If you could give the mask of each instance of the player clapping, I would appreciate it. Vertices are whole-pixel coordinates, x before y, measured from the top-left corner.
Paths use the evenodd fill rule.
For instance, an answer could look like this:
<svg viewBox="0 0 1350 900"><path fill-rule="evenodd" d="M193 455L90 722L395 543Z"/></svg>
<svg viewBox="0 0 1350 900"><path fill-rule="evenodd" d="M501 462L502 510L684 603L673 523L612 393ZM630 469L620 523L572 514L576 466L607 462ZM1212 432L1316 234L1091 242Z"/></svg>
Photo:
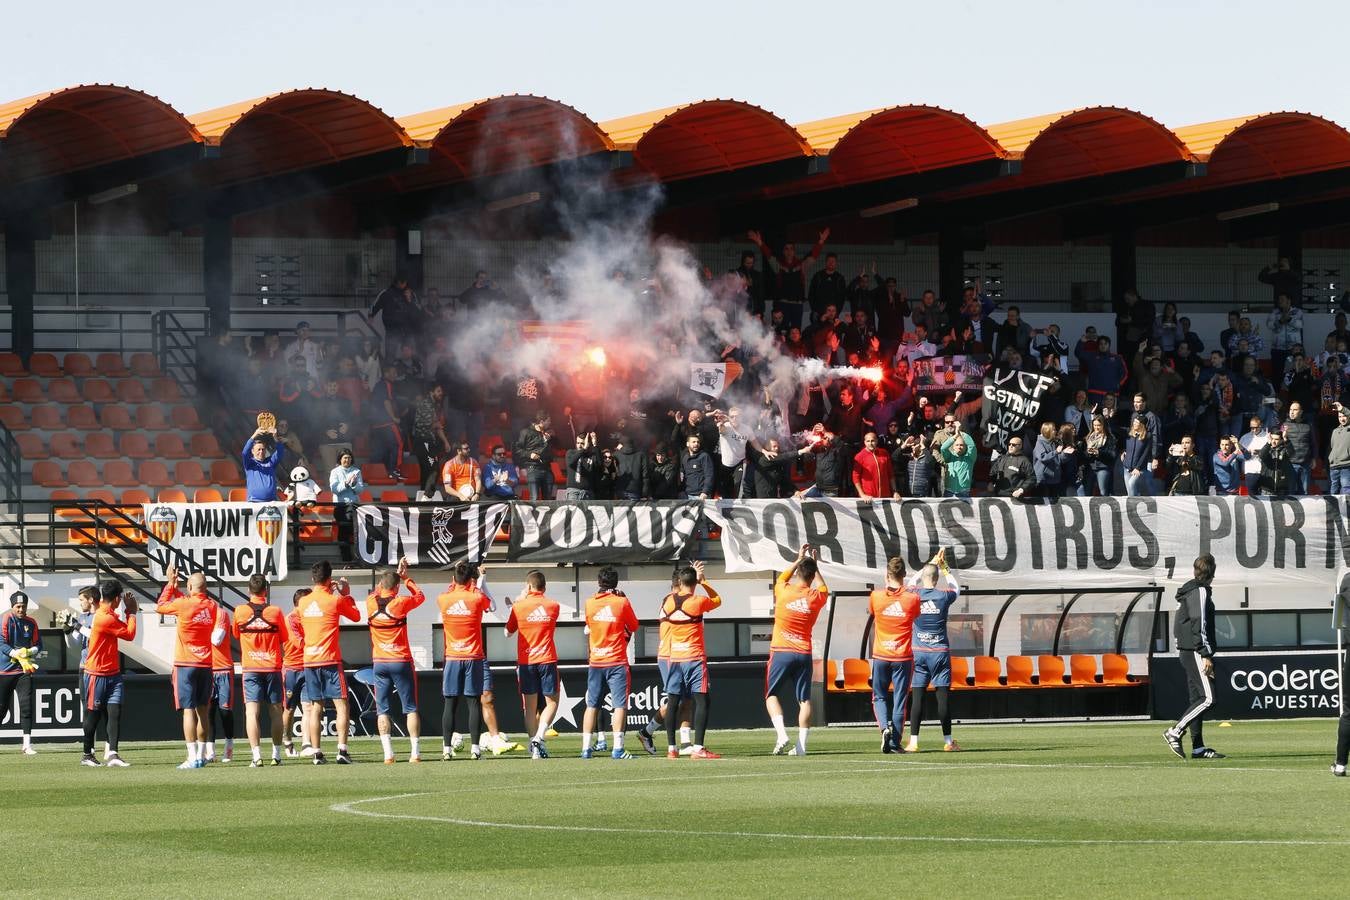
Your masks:
<svg viewBox="0 0 1350 900"><path fill-rule="evenodd" d="M81 687L83 700L85 706L82 766L98 767L99 763L94 755L95 734L101 722L106 721L108 740L105 762L108 767L125 767L129 765L119 755L121 709L123 698L123 680L118 640L133 641L137 631L137 604L131 592L123 593L120 582L110 579L98 586L100 602L88 629L88 642Z"/></svg>
<svg viewBox="0 0 1350 900"><path fill-rule="evenodd" d="M810 694L813 663L812 634L817 618L829 599L829 591L818 571L817 552L808 544L803 544L792 566L780 574L774 586L774 621L766 679L766 707L777 736L773 754L781 755L791 742L786 731L782 706L777 693L790 686L798 703L799 740L787 753L794 756L805 755L812 713Z"/></svg>
<svg viewBox="0 0 1350 900"><path fill-rule="evenodd" d="M631 681L628 659L628 642L640 625L630 602L618 588L618 573L612 566L605 566L596 576L599 592L587 601L585 608L586 629L590 643L588 678L582 733L582 758L592 758L591 740L597 724L600 705L607 691L613 709L612 720L614 744L612 759L624 760L633 758L624 748L625 719Z"/></svg>
<svg viewBox="0 0 1350 900"><path fill-rule="evenodd" d="M399 561L397 571L381 573L376 583L376 590L367 598L367 618L372 649L372 658L379 733L386 765L395 762L391 734L392 696L397 693L401 709L405 715L411 744L409 763L420 763L420 717L418 711L416 673L408 636L408 613L425 603L425 595L408 574L408 560L404 558ZM407 592L404 596L397 595L400 582Z"/></svg>

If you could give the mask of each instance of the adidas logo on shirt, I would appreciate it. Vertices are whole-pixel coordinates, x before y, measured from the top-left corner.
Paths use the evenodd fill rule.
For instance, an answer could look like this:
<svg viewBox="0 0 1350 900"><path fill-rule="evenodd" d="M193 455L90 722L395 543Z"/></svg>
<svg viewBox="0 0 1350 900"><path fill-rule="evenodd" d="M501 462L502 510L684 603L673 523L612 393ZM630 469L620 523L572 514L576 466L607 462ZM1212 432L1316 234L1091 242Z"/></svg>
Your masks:
<svg viewBox="0 0 1350 900"><path fill-rule="evenodd" d="M550 622L554 619L545 606L538 606L527 616L526 621L535 622Z"/></svg>
<svg viewBox="0 0 1350 900"><path fill-rule="evenodd" d="M322 611L317 601L312 601L309 605L305 607L302 612L302 616L307 617L318 617L322 616Z"/></svg>
<svg viewBox="0 0 1350 900"><path fill-rule="evenodd" d="M610 607L606 606L599 609L601 610L594 615L594 621L601 622L612 622L616 620L616 617Z"/></svg>
<svg viewBox="0 0 1350 900"><path fill-rule="evenodd" d="M889 617L905 618L906 614L902 606L899 602L893 602L883 610L882 615Z"/></svg>
<svg viewBox="0 0 1350 900"><path fill-rule="evenodd" d="M792 611L802 613L810 613L811 609L810 603L804 598L799 598L787 603L786 608Z"/></svg>
<svg viewBox="0 0 1350 900"><path fill-rule="evenodd" d="M214 611L209 611L205 609L200 609L192 615L189 621L193 623L207 623L214 622L216 615Z"/></svg>
<svg viewBox="0 0 1350 900"><path fill-rule="evenodd" d="M446 615L466 616L471 614L462 600L459 600L453 605L445 610Z"/></svg>

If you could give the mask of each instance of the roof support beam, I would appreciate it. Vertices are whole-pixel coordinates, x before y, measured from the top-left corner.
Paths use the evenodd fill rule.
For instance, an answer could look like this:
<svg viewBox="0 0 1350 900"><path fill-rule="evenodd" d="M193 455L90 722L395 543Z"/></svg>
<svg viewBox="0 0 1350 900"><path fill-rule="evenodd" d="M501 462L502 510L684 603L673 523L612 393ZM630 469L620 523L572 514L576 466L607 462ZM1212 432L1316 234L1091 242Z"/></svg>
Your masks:
<svg viewBox="0 0 1350 900"><path fill-rule="evenodd" d="M0 217L51 207L83 198L123 185L145 181L185 169L200 160L215 157L219 148L197 143L188 143L152 153L79 171L37 179L7 187L0 195Z"/></svg>

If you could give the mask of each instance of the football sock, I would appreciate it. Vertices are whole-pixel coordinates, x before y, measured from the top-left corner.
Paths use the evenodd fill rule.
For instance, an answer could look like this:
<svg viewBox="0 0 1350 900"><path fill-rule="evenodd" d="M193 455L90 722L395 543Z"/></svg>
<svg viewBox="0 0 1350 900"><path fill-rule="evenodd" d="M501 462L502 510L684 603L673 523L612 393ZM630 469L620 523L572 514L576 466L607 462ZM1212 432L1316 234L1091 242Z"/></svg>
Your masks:
<svg viewBox="0 0 1350 900"><path fill-rule="evenodd" d="M411 756L420 756L420 736L414 736L410 738L411 744Z"/></svg>
<svg viewBox="0 0 1350 900"><path fill-rule="evenodd" d="M251 753L253 761L257 762L261 760L261 746L251 746Z"/></svg>
<svg viewBox="0 0 1350 900"><path fill-rule="evenodd" d="M613 741L615 749L620 750L624 749L624 742L625 732L617 730L613 732Z"/></svg>
<svg viewBox="0 0 1350 900"><path fill-rule="evenodd" d="M1350 755L1350 713L1341 715L1339 722L1336 755L1336 765L1345 766Z"/></svg>
<svg viewBox="0 0 1350 900"><path fill-rule="evenodd" d="M458 709L459 696L444 697L442 724L443 746L448 749L453 744L455 731L453 726Z"/></svg>
<svg viewBox="0 0 1350 900"><path fill-rule="evenodd" d="M386 759L393 758L394 754L391 736L388 734L380 734L380 739L383 750L384 756Z"/></svg>
<svg viewBox="0 0 1350 900"><path fill-rule="evenodd" d="M468 734L473 747L480 747L481 737L481 702L478 696L470 696L465 698L468 710Z"/></svg>
<svg viewBox="0 0 1350 900"><path fill-rule="evenodd" d="M706 734L709 712L710 699L708 693L695 693L694 698L694 744L698 747L703 747Z"/></svg>
<svg viewBox="0 0 1350 900"><path fill-rule="evenodd" d="M680 743L685 744L689 743L691 738L691 728L688 726L681 726L679 730Z"/></svg>
<svg viewBox="0 0 1350 900"><path fill-rule="evenodd" d="M583 750L590 750L593 746L593 735L589 732L583 732L582 737L582 746Z"/></svg>
<svg viewBox="0 0 1350 900"><path fill-rule="evenodd" d="M194 741L186 741L187 754L187 758L189 761L193 761L199 758L198 753L198 744Z"/></svg>
<svg viewBox="0 0 1350 900"><path fill-rule="evenodd" d="M102 715L102 710L96 707L92 710L87 711L83 726L84 737L83 744L83 753L92 755L95 742L95 734L99 719Z"/></svg>
<svg viewBox="0 0 1350 900"><path fill-rule="evenodd" d="M784 716L780 714L778 715L771 715L771 722L775 730L778 742L787 742L788 736L785 726Z"/></svg>
<svg viewBox="0 0 1350 900"><path fill-rule="evenodd" d="M107 705L105 712L107 723L107 740L105 744L105 755L118 752L120 737L121 703Z"/></svg>
<svg viewBox="0 0 1350 900"><path fill-rule="evenodd" d="M911 721L911 738L917 740L920 731L921 723L923 717L924 693L925 687L917 687L912 691L910 707L911 713L910 717Z"/></svg>
<svg viewBox="0 0 1350 900"><path fill-rule="evenodd" d="M950 689L946 687L939 687L935 689L938 715L942 729L945 741L950 742L951 730L951 717L949 709L949 697Z"/></svg>
<svg viewBox="0 0 1350 900"><path fill-rule="evenodd" d="M273 742L271 755L272 759L277 760L281 759L282 750L280 746Z"/></svg>
<svg viewBox="0 0 1350 900"><path fill-rule="evenodd" d="M803 751L806 749L808 740L809 728L803 728L799 728L799 733L797 745Z"/></svg>

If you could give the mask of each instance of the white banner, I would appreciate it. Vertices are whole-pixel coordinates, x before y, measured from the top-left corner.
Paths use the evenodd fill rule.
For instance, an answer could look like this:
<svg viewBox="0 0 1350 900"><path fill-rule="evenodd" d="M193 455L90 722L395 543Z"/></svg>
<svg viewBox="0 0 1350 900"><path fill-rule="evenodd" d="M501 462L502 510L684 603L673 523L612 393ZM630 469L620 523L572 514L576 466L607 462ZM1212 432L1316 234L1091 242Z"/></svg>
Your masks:
<svg viewBox="0 0 1350 900"><path fill-rule="evenodd" d="M202 572L225 581L244 582L254 573L261 573L270 580L285 578L287 574L288 511L283 503L238 503L152 503L143 506L145 529L150 536L147 549L154 579L162 579L166 568L175 561L174 550L183 555L176 560L180 572Z"/></svg>
<svg viewBox="0 0 1350 900"><path fill-rule="evenodd" d="M1188 579L1195 556L1212 553L1217 561L1216 583L1277 587L1295 584L1325 586L1330 594L1336 590L1339 567L1350 566L1350 518L1345 497L1268 498L1204 497L1099 497L1027 502L1005 498L954 499L706 501L703 513L719 527L727 572L778 570L793 560L803 542L819 547L823 576L880 584L888 557L899 554L912 572L942 548L963 578L997 577L1000 586L1106 587Z"/></svg>

